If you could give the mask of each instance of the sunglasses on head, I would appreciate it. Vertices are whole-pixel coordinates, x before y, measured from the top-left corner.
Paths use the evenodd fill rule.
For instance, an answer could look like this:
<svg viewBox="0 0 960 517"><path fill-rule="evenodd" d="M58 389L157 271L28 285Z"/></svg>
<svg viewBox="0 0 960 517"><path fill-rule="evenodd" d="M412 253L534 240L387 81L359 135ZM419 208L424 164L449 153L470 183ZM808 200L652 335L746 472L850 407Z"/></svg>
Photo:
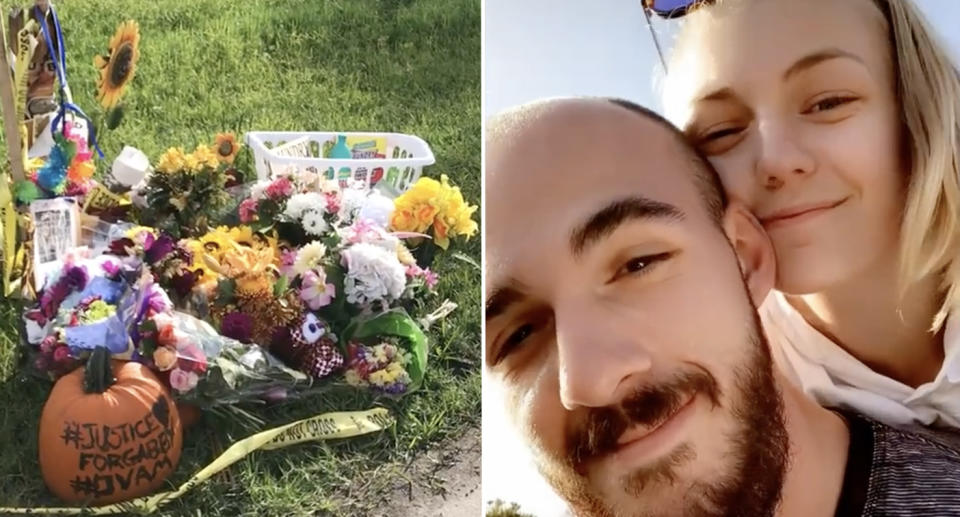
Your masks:
<svg viewBox="0 0 960 517"><path fill-rule="evenodd" d="M645 10L650 11L663 18L668 19L678 18L683 16L701 6L713 3L713 0L642 0L642 4Z"/></svg>
<svg viewBox="0 0 960 517"><path fill-rule="evenodd" d="M653 27L650 21L650 14L651 12L660 17L666 19L672 19L679 18L702 6L715 3L715 0L641 0L644 16L662 66L665 72L667 67L659 40Z"/></svg>

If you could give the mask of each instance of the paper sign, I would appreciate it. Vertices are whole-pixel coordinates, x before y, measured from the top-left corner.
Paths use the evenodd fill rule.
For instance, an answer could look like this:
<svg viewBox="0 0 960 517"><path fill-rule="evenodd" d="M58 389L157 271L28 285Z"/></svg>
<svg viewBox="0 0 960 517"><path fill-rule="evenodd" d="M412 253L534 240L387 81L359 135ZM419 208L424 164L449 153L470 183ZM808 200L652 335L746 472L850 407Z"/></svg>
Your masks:
<svg viewBox="0 0 960 517"><path fill-rule="evenodd" d="M53 199L33 201L30 206L30 212L34 224L33 243L34 283L37 289L41 289L47 276L62 266L62 259L66 252L78 246L80 235L80 214L76 202L71 198L57 198Z"/></svg>

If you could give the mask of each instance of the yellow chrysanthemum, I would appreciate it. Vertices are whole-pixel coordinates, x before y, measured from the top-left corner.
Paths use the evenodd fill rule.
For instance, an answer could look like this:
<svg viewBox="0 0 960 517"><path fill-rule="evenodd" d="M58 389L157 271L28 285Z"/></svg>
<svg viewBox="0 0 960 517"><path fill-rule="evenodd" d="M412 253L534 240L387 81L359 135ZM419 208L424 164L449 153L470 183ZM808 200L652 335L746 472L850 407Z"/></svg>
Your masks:
<svg viewBox="0 0 960 517"><path fill-rule="evenodd" d="M116 32L109 42L108 56L95 56L94 64L100 73L97 84L99 101L103 107L108 109L117 105L127 86L134 76L139 55L139 28L137 22L131 20L120 24Z"/></svg>
<svg viewBox="0 0 960 517"><path fill-rule="evenodd" d="M185 167L185 157L182 148L176 147L171 147L164 152L161 156L155 168L156 171L163 173L173 173L182 169Z"/></svg>
<svg viewBox="0 0 960 517"><path fill-rule="evenodd" d="M198 145L193 154L201 164L209 168L215 168L219 166L220 162L217 154L212 147L205 145Z"/></svg>
<svg viewBox="0 0 960 517"><path fill-rule="evenodd" d="M215 138L215 148L218 159L224 163L232 164L240 148L233 133L218 133Z"/></svg>

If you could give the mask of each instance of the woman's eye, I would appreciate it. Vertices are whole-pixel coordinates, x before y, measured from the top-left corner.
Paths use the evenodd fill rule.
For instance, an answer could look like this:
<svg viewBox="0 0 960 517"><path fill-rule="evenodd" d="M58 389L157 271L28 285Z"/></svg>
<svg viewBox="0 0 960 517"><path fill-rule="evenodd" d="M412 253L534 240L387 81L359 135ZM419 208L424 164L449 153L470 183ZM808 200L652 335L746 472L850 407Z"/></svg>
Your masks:
<svg viewBox="0 0 960 517"><path fill-rule="evenodd" d="M816 113L831 110L857 100L857 98L848 96L847 97L839 96L834 96L819 101L812 105L805 113Z"/></svg>
<svg viewBox="0 0 960 517"><path fill-rule="evenodd" d="M621 267L616 276L618 277L626 275L640 275L646 273L658 264L670 258L673 254L672 251L658 254L635 257L630 259Z"/></svg>
<svg viewBox="0 0 960 517"><path fill-rule="evenodd" d="M715 141L719 139L727 136L734 135L738 134L742 129L738 127L731 127L710 132L703 136L701 140L705 143Z"/></svg>

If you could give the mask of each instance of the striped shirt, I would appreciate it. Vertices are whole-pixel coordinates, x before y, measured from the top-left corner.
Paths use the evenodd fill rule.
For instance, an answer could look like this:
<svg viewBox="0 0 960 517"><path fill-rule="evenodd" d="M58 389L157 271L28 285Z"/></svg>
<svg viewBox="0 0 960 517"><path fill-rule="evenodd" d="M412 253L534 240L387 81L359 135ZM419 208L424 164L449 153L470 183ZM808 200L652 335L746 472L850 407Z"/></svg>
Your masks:
<svg viewBox="0 0 960 517"><path fill-rule="evenodd" d="M960 435L953 431L939 431L923 428L897 429L844 411L850 430L850 446L842 490L836 513L837 516L889 517L910 516L938 517L943 516L960 516Z"/></svg>

